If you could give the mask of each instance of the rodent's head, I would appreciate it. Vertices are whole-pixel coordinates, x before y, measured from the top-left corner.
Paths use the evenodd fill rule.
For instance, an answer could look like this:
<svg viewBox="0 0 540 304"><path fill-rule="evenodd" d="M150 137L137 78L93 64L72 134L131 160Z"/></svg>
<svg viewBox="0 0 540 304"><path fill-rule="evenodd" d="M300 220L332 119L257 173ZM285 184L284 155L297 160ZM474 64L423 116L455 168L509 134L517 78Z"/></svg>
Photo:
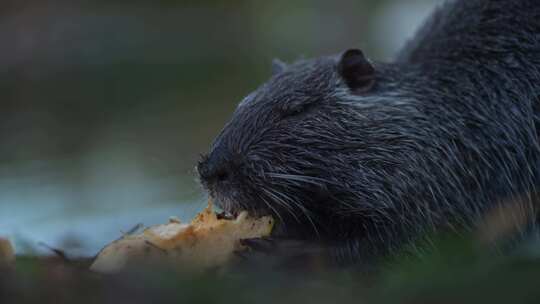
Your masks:
<svg viewBox="0 0 540 304"><path fill-rule="evenodd" d="M234 212L243 209L258 213L272 213L285 228L296 227L297 233L304 235L323 233L320 226L327 224L341 215L349 213L348 207L352 200L358 200L359 192L353 188L364 181L358 170L363 164L363 159L357 155L370 149L368 135L364 139L361 133L362 124L359 109L350 104L356 99L360 99L372 92L376 81L376 70L360 50L352 49L340 55L300 61L289 65L275 61L273 75L266 83L250 94L239 104L230 121L215 140L208 155L204 156L197 167L201 182L219 207L227 211Z"/></svg>

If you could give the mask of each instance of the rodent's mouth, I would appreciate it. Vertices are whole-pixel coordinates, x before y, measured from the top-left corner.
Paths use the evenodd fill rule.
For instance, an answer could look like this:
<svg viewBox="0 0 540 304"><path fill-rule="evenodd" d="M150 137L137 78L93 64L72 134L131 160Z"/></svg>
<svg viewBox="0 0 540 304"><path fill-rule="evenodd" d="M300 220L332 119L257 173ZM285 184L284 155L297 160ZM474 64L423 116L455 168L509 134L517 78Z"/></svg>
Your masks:
<svg viewBox="0 0 540 304"><path fill-rule="evenodd" d="M309 239L313 237L312 226L305 223L301 223L290 214L283 212L278 213L278 210L258 204L253 201L247 202L237 201L231 202L227 200L221 200L212 196L212 200L218 208L222 210L222 212L218 214L219 217L227 219L234 219L243 211L247 211L249 215L257 218L265 216L272 216L274 220L274 227L271 234L271 238L287 238L300 240L303 239Z"/></svg>
<svg viewBox="0 0 540 304"><path fill-rule="evenodd" d="M258 214L254 217L258 218L264 216L271 215L274 219L274 226L271 233L271 237L278 238L286 238L288 235L285 229L283 223L279 221L279 218L275 218L275 217L268 213L264 214L262 211L259 216L259 214ZM217 219L222 219L233 220L237 218L241 212L239 209L238 210L231 212L229 212L223 211L217 214Z"/></svg>

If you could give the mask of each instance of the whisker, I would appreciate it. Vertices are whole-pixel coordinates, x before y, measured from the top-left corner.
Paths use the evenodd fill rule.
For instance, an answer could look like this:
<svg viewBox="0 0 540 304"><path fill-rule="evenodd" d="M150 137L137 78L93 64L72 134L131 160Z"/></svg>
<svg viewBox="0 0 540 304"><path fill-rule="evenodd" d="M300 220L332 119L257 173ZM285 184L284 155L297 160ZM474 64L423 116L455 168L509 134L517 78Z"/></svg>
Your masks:
<svg viewBox="0 0 540 304"><path fill-rule="evenodd" d="M265 189L263 189L263 193L264 192L272 199L281 206L285 208L295 219L298 223L302 223L291 208L291 206L284 201L278 197L277 197L273 191Z"/></svg>
<svg viewBox="0 0 540 304"><path fill-rule="evenodd" d="M282 192L278 192L277 190L273 189L271 192L273 193L275 198L279 201L282 201L285 205L290 205L286 203L288 202L298 208L307 219L310 223L318 237L320 234L313 219L309 214L310 213L301 203L289 196ZM299 221L297 217L295 216L298 222ZM278 197L279 194L281 198Z"/></svg>
<svg viewBox="0 0 540 304"><path fill-rule="evenodd" d="M264 202L266 206L272 210L280 220L280 223L282 223L282 225L285 225L285 222L284 222L282 217L278 211L273 207L271 205L264 197L260 196L259 198Z"/></svg>

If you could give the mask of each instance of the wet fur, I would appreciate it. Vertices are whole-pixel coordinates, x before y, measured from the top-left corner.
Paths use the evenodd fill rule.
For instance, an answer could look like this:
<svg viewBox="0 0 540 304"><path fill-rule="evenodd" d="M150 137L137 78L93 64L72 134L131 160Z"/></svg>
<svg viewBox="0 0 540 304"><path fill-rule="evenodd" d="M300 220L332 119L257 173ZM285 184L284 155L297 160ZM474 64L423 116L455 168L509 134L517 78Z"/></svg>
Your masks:
<svg viewBox="0 0 540 304"><path fill-rule="evenodd" d="M200 165L201 181L210 194L226 210L246 209L261 213L273 213L282 224L283 234L289 237L313 241L334 249L332 254L341 261L354 261L386 255L432 232L469 230L477 226L487 212L515 196L527 196L536 192L540 179L540 147L538 138L540 95L540 2L532 0L501 1L487 0L458 0L441 6L400 53L393 63L374 63L377 83L369 92L358 94L351 91L335 70L339 55L296 62L286 67L242 101ZM526 208L534 212L536 206L528 199ZM222 174L216 180L215 172Z"/></svg>

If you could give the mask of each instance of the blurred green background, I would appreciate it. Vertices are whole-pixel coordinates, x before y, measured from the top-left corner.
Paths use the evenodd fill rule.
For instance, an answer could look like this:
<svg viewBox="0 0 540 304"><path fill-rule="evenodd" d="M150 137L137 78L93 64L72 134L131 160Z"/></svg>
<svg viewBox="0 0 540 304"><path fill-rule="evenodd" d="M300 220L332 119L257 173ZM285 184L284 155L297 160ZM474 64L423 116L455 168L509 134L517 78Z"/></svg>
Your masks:
<svg viewBox="0 0 540 304"><path fill-rule="evenodd" d="M257 1L192 1L20 0L3 0L0 5L0 170L0 234L14 240L19 252L48 252L39 242L64 249L71 255L92 255L102 246L139 222L148 225L163 222L172 214L186 220L205 204L205 196L196 181L194 167L200 153L204 153L239 101L268 77L272 58L277 57L286 61L335 53L351 47L360 47L374 60L390 60L440 0Z"/></svg>

